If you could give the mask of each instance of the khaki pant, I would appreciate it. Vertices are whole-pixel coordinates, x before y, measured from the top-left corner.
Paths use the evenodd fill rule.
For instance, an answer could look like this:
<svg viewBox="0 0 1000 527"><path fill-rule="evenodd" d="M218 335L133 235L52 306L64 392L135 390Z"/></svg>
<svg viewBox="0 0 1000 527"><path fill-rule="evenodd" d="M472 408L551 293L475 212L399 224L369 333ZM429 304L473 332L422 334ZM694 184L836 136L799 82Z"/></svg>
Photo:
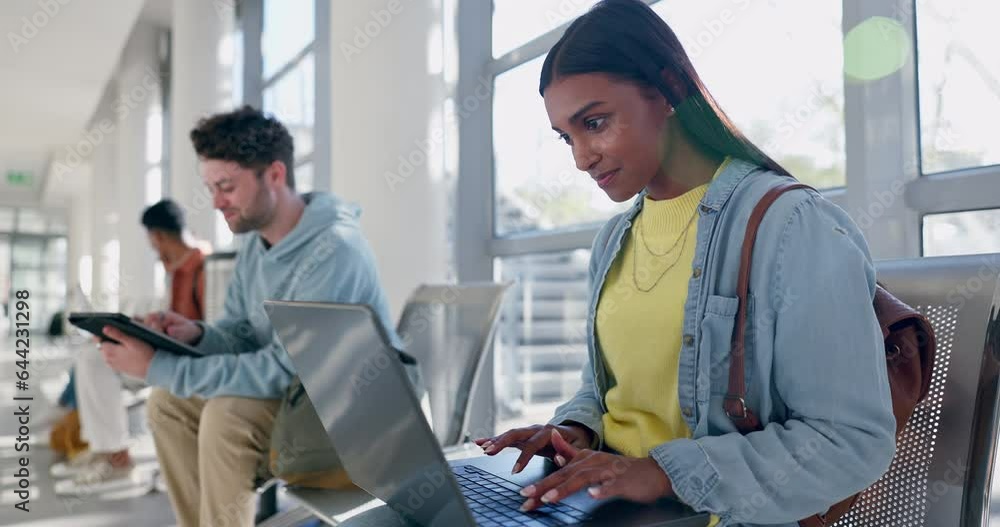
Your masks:
<svg viewBox="0 0 1000 527"><path fill-rule="evenodd" d="M148 415L160 466L169 490L169 496L180 527L217 526L252 526L254 520L256 505L254 482L259 465L266 462L272 426L280 401L232 397L221 397L204 400L199 398L181 399L158 387L153 391L147 404Z"/></svg>

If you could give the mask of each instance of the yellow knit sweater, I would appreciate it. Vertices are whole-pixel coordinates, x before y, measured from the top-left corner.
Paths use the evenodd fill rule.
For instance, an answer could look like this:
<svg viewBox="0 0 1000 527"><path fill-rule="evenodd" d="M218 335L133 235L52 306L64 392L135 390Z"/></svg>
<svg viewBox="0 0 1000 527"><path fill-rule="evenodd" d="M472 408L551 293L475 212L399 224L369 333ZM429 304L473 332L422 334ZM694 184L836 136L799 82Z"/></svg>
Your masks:
<svg viewBox="0 0 1000 527"><path fill-rule="evenodd" d="M704 184L674 199L655 201L645 197L642 211L635 219L618 256L610 269L602 289L597 310L596 336L605 361L615 380L615 385L607 392L605 400L608 411L603 417L606 445L627 456L646 457L651 448L674 439L690 437L690 431L682 416L678 396L678 373L684 312L696 243L698 206L710 184ZM725 161L715 175L726 166Z"/></svg>

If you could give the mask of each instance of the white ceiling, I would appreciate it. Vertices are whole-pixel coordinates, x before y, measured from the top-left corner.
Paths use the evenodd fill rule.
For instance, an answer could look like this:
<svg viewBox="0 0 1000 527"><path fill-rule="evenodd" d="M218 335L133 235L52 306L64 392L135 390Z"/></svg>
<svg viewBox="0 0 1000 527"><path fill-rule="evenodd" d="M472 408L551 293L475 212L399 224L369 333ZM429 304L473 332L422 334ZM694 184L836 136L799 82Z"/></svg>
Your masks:
<svg viewBox="0 0 1000 527"><path fill-rule="evenodd" d="M53 155L78 140L91 117L119 60L122 49L143 8L144 0L92 0L88 2L5 2L0 3L0 31L5 37L0 45L0 172L0 179L10 169L34 171L36 179L42 179L49 160ZM163 15L163 6L147 9L152 22ZM12 43L9 34L24 35L26 42ZM58 6L59 10L51 14L43 10L44 3ZM169 21L169 4L165 16Z"/></svg>

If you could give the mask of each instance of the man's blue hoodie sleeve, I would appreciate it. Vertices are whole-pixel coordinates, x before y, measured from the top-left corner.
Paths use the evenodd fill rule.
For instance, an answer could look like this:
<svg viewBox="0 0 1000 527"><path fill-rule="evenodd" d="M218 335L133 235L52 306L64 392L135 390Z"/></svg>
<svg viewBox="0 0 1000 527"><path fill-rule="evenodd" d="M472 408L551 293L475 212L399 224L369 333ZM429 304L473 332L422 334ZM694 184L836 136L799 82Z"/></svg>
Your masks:
<svg viewBox="0 0 1000 527"><path fill-rule="evenodd" d="M147 382L167 389L179 397L198 396L204 398L227 396L269 399L281 398L294 375L294 367L272 331L268 342L257 342L251 321L239 317L239 313L253 313L257 316L265 316L259 306L245 306L242 292L245 279L238 270L228 288L223 319L211 324L202 324L205 333L197 347L212 354L197 358L180 356L165 352L157 352L147 374ZM379 282L370 249L360 237L348 241L334 235L332 230L327 234L335 238L330 256L303 272L289 299L305 301L331 301L372 305L380 296Z"/></svg>

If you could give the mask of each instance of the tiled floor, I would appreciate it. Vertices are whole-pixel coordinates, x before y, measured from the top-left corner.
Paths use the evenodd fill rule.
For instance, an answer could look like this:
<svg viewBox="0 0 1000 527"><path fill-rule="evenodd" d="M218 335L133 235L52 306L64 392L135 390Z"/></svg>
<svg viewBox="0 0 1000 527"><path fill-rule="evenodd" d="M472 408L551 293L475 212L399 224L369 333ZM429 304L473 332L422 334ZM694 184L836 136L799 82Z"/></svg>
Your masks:
<svg viewBox="0 0 1000 527"><path fill-rule="evenodd" d="M64 350L41 346L31 351L29 390L25 392L15 391L15 357L8 343L0 344L0 362L0 376L0 477L0 525L51 526L167 526L175 524L167 496L161 493L144 493L145 489L137 486L134 491L123 494L133 497L112 499L96 497L78 498L57 496L54 491L55 480L49 475L49 468L53 462L54 453L47 448L47 431L39 429L40 422L58 396L65 381L65 372L73 357ZM19 483L13 476L17 469L19 459L24 453L15 450L18 425L14 416L18 402L13 400L13 396L30 396L30 437L28 454L31 489L29 512L23 512L13 507L18 498L13 492ZM142 425L142 407L130 413L130 427L137 440L131 451L138 465L148 469L156 464L151 440Z"/></svg>

